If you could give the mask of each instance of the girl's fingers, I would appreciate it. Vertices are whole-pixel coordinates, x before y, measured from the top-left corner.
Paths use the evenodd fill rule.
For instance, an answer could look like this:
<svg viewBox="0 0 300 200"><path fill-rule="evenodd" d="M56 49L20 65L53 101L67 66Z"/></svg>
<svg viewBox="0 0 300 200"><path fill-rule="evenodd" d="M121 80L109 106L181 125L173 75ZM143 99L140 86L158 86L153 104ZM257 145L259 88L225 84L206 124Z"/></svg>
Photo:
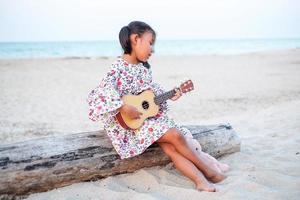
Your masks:
<svg viewBox="0 0 300 200"><path fill-rule="evenodd" d="M175 86L174 91L175 89L175 95L170 99L175 100L177 100L180 96L181 98L182 94L181 91L177 88Z"/></svg>
<svg viewBox="0 0 300 200"><path fill-rule="evenodd" d="M179 89L178 91L177 89L176 96L180 97L181 95L182 97L182 94Z"/></svg>

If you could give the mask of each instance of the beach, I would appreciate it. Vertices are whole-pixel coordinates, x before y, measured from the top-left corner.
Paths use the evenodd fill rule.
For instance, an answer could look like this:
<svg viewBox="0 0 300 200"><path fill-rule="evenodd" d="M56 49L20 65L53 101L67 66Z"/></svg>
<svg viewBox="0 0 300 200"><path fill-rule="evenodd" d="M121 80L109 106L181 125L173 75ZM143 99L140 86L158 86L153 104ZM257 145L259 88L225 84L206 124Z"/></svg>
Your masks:
<svg viewBox="0 0 300 200"><path fill-rule="evenodd" d="M79 183L43 193L29 195L28 199L78 199L82 200L89 199L206 199L298 199L300 194L300 58L300 49L289 50L271 51L231 55L152 56L149 61L152 67L154 81L160 83L167 90L173 89L186 79L191 79L194 83L195 90L186 94L176 102L169 101L170 110L169 114L178 123L183 125L194 124L200 125L224 123L230 123L241 139L242 143L241 152L224 156L219 160L231 166L231 170L227 173L228 178L215 186L220 190L216 193L209 193L196 191L192 182L179 173L171 164L164 167L156 167L139 170L133 173L115 176L92 182ZM91 131L102 129L102 124L93 122L88 119L88 107L86 100L88 93L97 86L116 57L68 57L66 58L6 59L0 59L0 138L2 144L24 141L40 137Z"/></svg>

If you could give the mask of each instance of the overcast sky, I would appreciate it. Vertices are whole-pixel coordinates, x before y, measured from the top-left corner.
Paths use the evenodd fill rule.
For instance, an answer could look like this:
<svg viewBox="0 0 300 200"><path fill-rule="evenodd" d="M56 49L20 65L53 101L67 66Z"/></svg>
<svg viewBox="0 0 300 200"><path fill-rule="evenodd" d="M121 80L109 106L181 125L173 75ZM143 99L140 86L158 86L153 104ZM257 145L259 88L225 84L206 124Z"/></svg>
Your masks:
<svg viewBox="0 0 300 200"><path fill-rule="evenodd" d="M66 0L0 0L0 41L42 41L107 40L117 40L120 28L133 20L139 20L144 21L152 26L158 34L158 39L200 39L217 38L221 39L226 38L286 38L295 37L300 38L300 0L150 0L146 1L140 0Z"/></svg>

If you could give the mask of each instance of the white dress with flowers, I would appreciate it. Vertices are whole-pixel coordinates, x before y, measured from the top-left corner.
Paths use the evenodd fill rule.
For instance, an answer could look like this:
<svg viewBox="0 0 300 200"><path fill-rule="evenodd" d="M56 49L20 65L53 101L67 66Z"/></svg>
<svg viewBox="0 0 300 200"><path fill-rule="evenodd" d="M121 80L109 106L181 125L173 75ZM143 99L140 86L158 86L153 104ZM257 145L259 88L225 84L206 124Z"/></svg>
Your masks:
<svg viewBox="0 0 300 200"><path fill-rule="evenodd" d="M122 159L132 157L140 154L146 150L146 148L156 141L169 129L174 127L180 129L185 134L189 131L182 127L176 125L174 121L167 116L168 107L166 102L161 104L159 112L156 116L146 119L141 127L136 130L127 130L120 126L115 117L117 113L117 109L123 105L121 98L123 95L132 94L136 95L145 90L150 89L157 95L166 92L159 84L152 82L152 74L151 70L144 67L142 63L136 64L130 64L121 58L118 58L116 62L113 63L109 71L98 86L89 93L87 100L89 107L89 118L94 121L102 121L104 124L104 128L115 149Z"/></svg>

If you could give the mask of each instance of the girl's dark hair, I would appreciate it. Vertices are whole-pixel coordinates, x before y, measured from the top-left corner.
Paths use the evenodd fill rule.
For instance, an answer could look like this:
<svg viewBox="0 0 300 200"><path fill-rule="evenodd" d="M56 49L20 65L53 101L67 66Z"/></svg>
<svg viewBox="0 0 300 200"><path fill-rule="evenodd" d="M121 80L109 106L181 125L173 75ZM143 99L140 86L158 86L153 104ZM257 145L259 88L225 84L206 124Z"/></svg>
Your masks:
<svg viewBox="0 0 300 200"><path fill-rule="evenodd" d="M119 33L119 40L122 48L124 52L124 54L131 54L132 50L130 38L131 33L132 34L137 34L138 36L142 36L145 32L149 32L152 33L154 42L156 38L156 34L154 30L147 24L143 22L139 21L133 21L126 26L122 27ZM148 62L143 62L143 64L146 68L150 68L150 66Z"/></svg>
<svg viewBox="0 0 300 200"><path fill-rule="evenodd" d="M119 40L123 50L124 50L124 54L131 54L132 50L130 38L131 33L132 34L138 34L138 36L142 36L145 32L149 32L152 33L153 37L154 42L155 41L156 35L155 31L147 24L143 22L139 21L133 21L126 26L122 27L119 33Z"/></svg>

